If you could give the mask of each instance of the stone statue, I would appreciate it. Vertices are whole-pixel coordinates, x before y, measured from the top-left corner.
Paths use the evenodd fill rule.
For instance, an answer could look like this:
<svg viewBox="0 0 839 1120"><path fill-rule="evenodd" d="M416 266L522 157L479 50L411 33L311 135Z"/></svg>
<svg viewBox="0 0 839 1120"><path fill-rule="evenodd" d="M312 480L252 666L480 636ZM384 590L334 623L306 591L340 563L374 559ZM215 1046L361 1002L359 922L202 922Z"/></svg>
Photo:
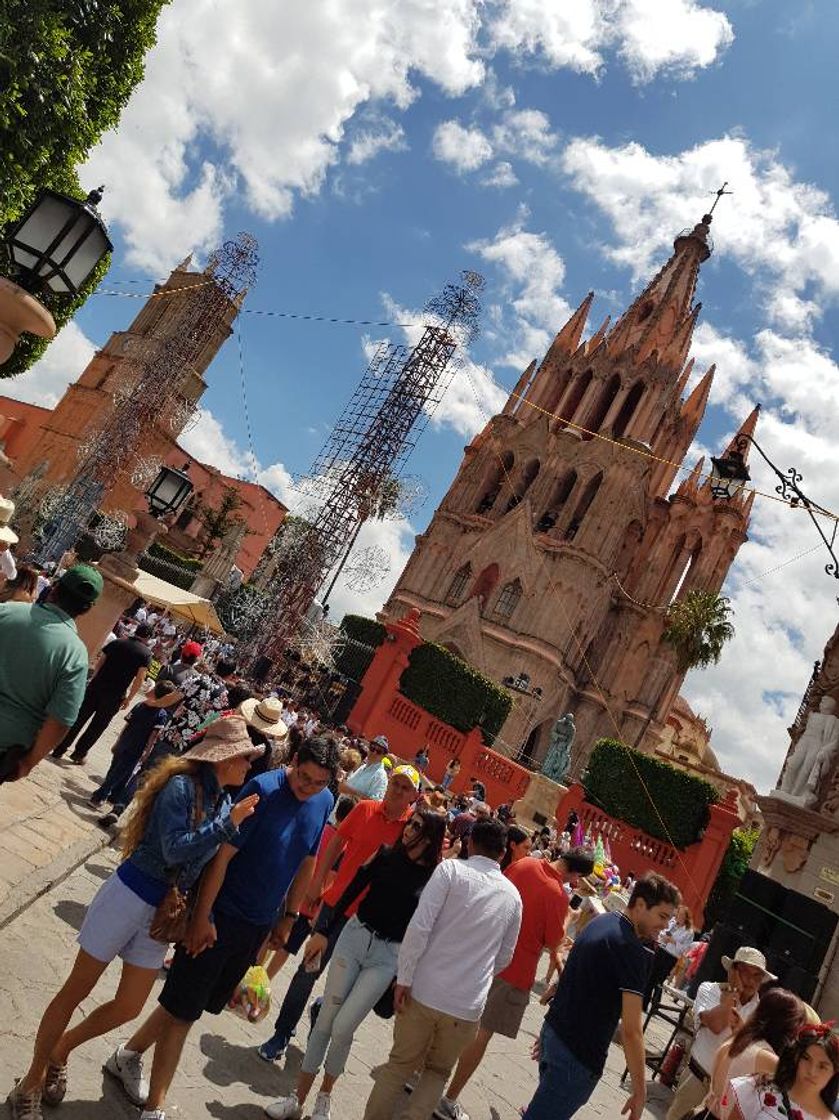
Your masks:
<svg viewBox="0 0 839 1120"><path fill-rule="evenodd" d="M570 763L571 751L576 732L574 718L572 713L567 713L557 720L551 732L549 749L541 768L541 773L550 780L560 783L563 779Z"/></svg>
<svg viewBox="0 0 839 1120"><path fill-rule="evenodd" d="M836 702L831 696L822 696L818 712L812 712L808 717L805 729L801 735L788 761L779 789L775 792L808 808L816 807L820 789L839 755L839 718L835 716Z"/></svg>

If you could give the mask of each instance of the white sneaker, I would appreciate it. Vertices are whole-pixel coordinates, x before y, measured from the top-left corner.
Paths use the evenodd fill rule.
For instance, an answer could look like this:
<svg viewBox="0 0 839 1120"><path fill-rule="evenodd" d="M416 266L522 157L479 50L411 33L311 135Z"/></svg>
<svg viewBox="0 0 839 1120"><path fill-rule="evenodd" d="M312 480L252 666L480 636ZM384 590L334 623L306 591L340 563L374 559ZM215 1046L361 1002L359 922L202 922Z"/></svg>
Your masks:
<svg viewBox="0 0 839 1120"><path fill-rule="evenodd" d="M302 1114L302 1110L295 1095L279 1099L265 1108L265 1114L272 1120L300 1120Z"/></svg>
<svg viewBox="0 0 839 1120"><path fill-rule="evenodd" d="M127 1096L135 1105L143 1106L148 1098L149 1090L149 1082L143 1073L141 1053L131 1051L120 1045L108 1059L103 1069L120 1081ZM159 1110L146 1113L141 1120L163 1120L164 1114Z"/></svg>
<svg viewBox="0 0 839 1120"><path fill-rule="evenodd" d="M452 1100L443 1096L433 1114L436 1120L470 1120L469 1116L457 1100Z"/></svg>
<svg viewBox="0 0 839 1120"><path fill-rule="evenodd" d="M317 1096L313 1110L311 1114L311 1120L331 1120L331 1116L330 1107L331 1099L329 1094L320 1091Z"/></svg>
<svg viewBox="0 0 839 1120"><path fill-rule="evenodd" d="M159 1108L151 1111L143 1110L140 1115L139 1120L165 1120L165 1112Z"/></svg>

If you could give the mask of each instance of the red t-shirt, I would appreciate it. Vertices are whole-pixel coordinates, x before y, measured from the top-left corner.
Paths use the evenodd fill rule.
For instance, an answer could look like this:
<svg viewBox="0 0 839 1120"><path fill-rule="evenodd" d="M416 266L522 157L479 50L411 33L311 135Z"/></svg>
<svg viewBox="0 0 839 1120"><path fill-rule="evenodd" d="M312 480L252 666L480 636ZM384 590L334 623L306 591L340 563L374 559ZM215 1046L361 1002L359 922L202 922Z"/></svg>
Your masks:
<svg viewBox="0 0 839 1120"><path fill-rule="evenodd" d="M535 980L542 948L554 948L561 942L570 901L563 887L563 880L547 860L526 857L508 866L504 874L517 888L522 898L523 910L520 932L512 960L499 977L515 988L529 991Z"/></svg>
<svg viewBox="0 0 839 1120"><path fill-rule="evenodd" d="M397 820L389 821L385 818L382 801L361 800L338 827L337 833L345 843L343 855L333 882L323 894L323 901L330 906L334 906L362 864L384 844L392 845L400 838L404 824L411 812L410 808ZM363 893L350 906L346 912L349 917L354 914L363 897Z"/></svg>

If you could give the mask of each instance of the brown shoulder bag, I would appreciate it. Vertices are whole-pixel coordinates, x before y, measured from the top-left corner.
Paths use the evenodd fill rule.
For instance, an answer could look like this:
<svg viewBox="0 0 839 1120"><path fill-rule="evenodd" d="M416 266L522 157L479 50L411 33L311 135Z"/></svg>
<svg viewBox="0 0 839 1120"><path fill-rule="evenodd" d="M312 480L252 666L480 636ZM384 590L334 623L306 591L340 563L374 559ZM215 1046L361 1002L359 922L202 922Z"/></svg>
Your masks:
<svg viewBox="0 0 839 1120"><path fill-rule="evenodd" d="M198 888L198 881L190 889L182 890L176 877L157 908L149 929L150 938L161 942L177 944L185 940ZM194 800L192 819L192 831L196 829L203 816L203 789L200 781L193 780Z"/></svg>

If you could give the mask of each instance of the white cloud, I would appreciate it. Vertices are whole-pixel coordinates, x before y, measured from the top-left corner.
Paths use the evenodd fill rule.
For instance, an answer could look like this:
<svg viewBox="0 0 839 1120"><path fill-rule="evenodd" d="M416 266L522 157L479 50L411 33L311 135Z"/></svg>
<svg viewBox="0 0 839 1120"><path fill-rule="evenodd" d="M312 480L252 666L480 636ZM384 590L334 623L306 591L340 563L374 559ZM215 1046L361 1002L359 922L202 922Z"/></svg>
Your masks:
<svg viewBox="0 0 839 1120"><path fill-rule="evenodd" d="M691 0L577 0L572 3L545 4L542 0L502 0L492 28L495 45L511 51L534 56L553 68L568 68L597 76L604 67L604 51L615 48L636 82L647 82L662 73L682 78L712 64L733 40L733 28L724 13Z"/></svg>
<svg viewBox="0 0 839 1120"><path fill-rule="evenodd" d="M436 159L449 164L459 173L474 171L489 161L493 155L493 146L480 129L463 127L458 120L447 120L438 125L432 139L432 150Z"/></svg>
<svg viewBox="0 0 839 1120"><path fill-rule="evenodd" d="M412 551L415 531L405 519L400 520L368 521L362 528L348 567L355 561L359 565L363 559L362 550L372 547L381 548L388 557L389 568L375 587L363 592L353 591L347 584L346 570L338 579L330 598L330 618L338 623L346 612L373 617L388 598Z"/></svg>
<svg viewBox="0 0 839 1120"><path fill-rule="evenodd" d="M524 228L528 212L522 211L514 223L500 229L492 239L474 242L466 248L500 270L503 303L512 308L514 319L512 330L506 330L506 311L497 310L501 317L497 324L499 338L507 348L499 360L504 364L521 368L535 357L541 357L554 333L570 313L569 304L559 293L565 274L564 262L546 233L534 233Z"/></svg>
<svg viewBox="0 0 839 1120"><path fill-rule="evenodd" d="M603 249L612 260L631 268L636 279L648 275L656 258L669 251L674 232L694 224L710 204L710 192L726 178L733 184L734 199L724 199L713 216L717 255L731 258L754 279L755 289L780 327L803 329L819 311L818 299L834 302L839 296L839 226L828 195L822 189L796 180L774 153L755 149L742 137L726 136L670 156L656 156L635 142L613 148L596 139L580 138L571 141L563 153L562 165L575 187L592 199L611 220L618 243Z"/></svg>
<svg viewBox="0 0 839 1120"><path fill-rule="evenodd" d="M500 161L491 168L481 180L482 185L499 189L507 189L516 186L519 181L515 174L511 164L507 161Z"/></svg>
<svg viewBox="0 0 839 1120"><path fill-rule="evenodd" d="M0 381L0 392L15 399L50 408L56 405L69 385L77 379L95 353L98 347L84 334L75 321L71 320L62 329L48 347L43 356L28 370L20 376Z"/></svg>
<svg viewBox="0 0 839 1120"><path fill-rule="evenodd" d="M352 139L347 156L347 163L351 165L359 165L368 161L384 151L403 151L408 147L403 128L392 120L383 119L374 126L359 130Z"/></svg>
<svg viewBox="0 0 839 1120"><path fill-rule="evenodd" d="M157 45L148 56L145 80L134 93L118 128L93 152L83 172L84 183L108 182L103 209L125 232L132 263L160 274L193 247L205 249L218 240L225 204L235 190L257 214L271 220L289 215L296 197L317 194L331 165L337 161L347 125L359 108L376 102L404 109L418 96L411 75L422 75L448 95L458 95L481 82L485 71L477 50L478 8L475 0L316 0L303 4L278 5L269 0L242 0L225 11L223 35L203 0L183 0L162 10ZM211 152L201 164L197 151Z"/></svg>

